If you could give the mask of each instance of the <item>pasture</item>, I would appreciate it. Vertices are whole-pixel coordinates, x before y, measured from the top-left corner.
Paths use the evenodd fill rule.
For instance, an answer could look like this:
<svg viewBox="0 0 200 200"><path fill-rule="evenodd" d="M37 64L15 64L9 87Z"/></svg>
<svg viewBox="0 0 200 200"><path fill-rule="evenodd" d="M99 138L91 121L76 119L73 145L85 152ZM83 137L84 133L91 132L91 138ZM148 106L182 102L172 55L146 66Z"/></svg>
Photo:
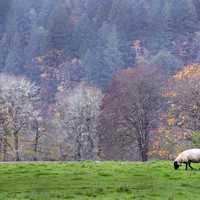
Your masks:
<svg viewBox="0 0 200 200"><path fill-rule="evenodd" d="M165 200L200 199L200 170L185 171L183 166L182 168L176 171L173 168L171 161L150 161L146 163L136 162L97 162L87 161L85 162L61 162L17 163L6 163L0 164L0 199L5 200L9 199L10 200L62 200L66 199L71 200ZM198 164L192 165L198 169Z"/></svg>

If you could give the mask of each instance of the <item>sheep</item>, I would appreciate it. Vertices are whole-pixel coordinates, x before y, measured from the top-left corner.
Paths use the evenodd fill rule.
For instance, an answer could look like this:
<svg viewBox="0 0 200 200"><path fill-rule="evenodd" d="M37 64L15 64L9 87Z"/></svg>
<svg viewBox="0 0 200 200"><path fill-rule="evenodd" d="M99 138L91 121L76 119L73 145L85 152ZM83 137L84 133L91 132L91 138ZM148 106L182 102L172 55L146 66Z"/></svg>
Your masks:
<svg viewBox="0 0 200 200"><path fill-rule="evenodd" d="M192 169L194 168L191 165L192 161L194 163L200 163L200 149L189 149L182 152L182 153L178 155L178 156L174 161L174 169L177 170L181 164L182 163L183 163L187 166L185 166L185 170L187 170L188 166Z"/></svg>

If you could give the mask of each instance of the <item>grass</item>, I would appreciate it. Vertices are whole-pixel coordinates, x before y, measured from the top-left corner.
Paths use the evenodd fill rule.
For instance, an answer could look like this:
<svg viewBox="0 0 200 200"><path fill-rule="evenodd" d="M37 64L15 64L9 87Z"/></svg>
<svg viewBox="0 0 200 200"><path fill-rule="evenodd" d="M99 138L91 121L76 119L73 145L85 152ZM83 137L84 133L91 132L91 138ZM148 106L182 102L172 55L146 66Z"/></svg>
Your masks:
<svg viewBox="0 0 200 200"><path fill-rule="evenodd" d="M173 170L172 162L166 161L151 161L146 163L136 162L93 162L88 161L84 162L80 162L32 163L20 163L0 164L0 199L5 200L46 200L50 199L55 200L61 200L66 199L71 200L180 200L185 199L189 200L200 199L200 170L185 171L183 167L177 171ZM198 163L194 167L198 168Z"/></svg>

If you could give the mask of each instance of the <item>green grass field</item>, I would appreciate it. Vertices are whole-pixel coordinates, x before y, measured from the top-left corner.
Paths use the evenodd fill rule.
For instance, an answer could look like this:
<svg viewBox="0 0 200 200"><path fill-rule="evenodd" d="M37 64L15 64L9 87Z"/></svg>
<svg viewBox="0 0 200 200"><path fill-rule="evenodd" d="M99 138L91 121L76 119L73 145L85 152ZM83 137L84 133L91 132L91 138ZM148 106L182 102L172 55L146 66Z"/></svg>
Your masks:
<svg viewBox="0 0 200 200"><path fill-rule="evenodd" d="M145 199L150 200L174 200L185 199L189 200L200 199L200 170L185 171L183 166L180 170L175 171L172 166L172 162L164 161L151 161L146 163L134 162L80 162L34 163L0 164L0 199L33 200L46 200L50 199L57 200L67 199L78 200L135 200L133 199L141 200ZM200 165L196 164L194 167L198 168Z"/></svg>

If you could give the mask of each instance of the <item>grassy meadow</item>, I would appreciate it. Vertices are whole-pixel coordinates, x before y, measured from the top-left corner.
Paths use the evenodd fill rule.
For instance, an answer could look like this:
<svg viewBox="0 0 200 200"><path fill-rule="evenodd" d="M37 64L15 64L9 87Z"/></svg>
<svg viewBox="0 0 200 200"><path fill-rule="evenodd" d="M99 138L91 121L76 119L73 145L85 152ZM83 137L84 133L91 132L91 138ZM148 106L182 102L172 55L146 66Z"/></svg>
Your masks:
<svg viewBox="0 0 200 200"><path fill-rule="evenodd" d="M185 172L184 167L176 171L173 169L172 162L166 161L150 161L146 163L136 162L93 162L88 161L84 162L58 162L52 163L48 162L30 163L6 163L0 164L0 199L5 200L46 200L50 199L55 200L69 199L76 200L135 200L135 199L140 200L177 200L185 199L189 200L200 199L200 170L186 171ZM197 168L200 167L197 163L196 165L192 165Z"/></svg>

